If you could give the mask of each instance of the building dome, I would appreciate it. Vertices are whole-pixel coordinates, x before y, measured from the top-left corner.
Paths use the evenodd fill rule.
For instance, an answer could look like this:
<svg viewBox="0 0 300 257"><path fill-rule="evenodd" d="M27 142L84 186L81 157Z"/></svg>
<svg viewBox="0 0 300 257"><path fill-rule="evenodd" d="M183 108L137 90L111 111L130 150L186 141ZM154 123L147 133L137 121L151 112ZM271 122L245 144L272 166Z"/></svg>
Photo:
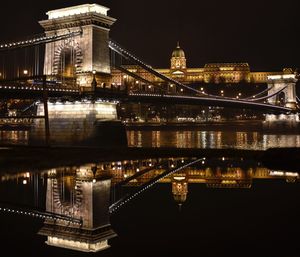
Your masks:
<svg viewBox="0 0 300 257"><path fill-rule="evenodd" d="M183 50L181 48L179 44L179 41L176 48L173 52L172 55L172 57L179 58L185 58L185 54Z"/></svg>

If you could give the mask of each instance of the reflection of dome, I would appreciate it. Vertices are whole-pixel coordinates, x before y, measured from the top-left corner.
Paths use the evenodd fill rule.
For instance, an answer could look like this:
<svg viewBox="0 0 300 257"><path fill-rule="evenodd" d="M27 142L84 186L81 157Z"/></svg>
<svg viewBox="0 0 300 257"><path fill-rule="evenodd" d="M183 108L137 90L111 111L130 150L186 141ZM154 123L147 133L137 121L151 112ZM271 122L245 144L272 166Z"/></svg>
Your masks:
<svg viewBox="0 0 300 257"><path fill-rule="evenodd" d="M172 191L173 197L176 203L178 204L180 210L182 205L187 199L188 189L188 184L185 176L183 175L177 175L173 177L172 187Z"/></svg>
<svg viewBox="0 0 300 257"><path fill-rule="evenodd" d="M184 51L180 48L179 41L176 48L173 52L172 55L172 57L179 58L185 58L185 54Z"/></svg>
<svg viewBox="0 0 300 257"><path fill-rule="evenodd" d="M180 204L184 203L187 199L187 194L173 194L173 197L176 203Z"/></svg>

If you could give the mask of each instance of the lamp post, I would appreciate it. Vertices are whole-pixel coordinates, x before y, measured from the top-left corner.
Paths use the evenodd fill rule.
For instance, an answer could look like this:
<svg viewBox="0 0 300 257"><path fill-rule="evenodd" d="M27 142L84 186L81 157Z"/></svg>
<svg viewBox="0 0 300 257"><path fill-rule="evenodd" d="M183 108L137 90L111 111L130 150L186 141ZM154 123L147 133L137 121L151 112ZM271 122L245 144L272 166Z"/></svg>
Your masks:
<svg viewBox="0 0 300 257"><path fill-rule="evenodd" d="M96 72L96 70L94 70L92 71L93 77L93 79L91 84L92 88L92 91L96 91L97 85L96 76L95 78Z"/></svg>

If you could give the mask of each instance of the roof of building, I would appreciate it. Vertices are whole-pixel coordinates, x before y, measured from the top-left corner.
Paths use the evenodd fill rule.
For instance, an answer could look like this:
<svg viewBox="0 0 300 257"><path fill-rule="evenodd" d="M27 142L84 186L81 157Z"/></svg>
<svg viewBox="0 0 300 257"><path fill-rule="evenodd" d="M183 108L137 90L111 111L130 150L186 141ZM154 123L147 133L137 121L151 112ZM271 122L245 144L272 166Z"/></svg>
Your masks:
<svg viewBox="0 0 300 257"><path fill-rule="evenodd" d="M182 48L180 46L178 41L176 49L174 50L172 54L172 58L185 58L185 54Z"/></svg>

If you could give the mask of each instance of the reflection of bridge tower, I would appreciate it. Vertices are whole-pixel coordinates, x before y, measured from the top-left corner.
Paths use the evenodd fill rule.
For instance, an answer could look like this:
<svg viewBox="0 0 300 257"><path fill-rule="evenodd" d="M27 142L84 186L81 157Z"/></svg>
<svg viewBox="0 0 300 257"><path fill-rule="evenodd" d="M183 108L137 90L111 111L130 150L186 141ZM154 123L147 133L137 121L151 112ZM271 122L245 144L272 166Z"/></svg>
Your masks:
<svg viewBox="0 0 300 257"><path fill-rule="evenodd" d="M296 109L297 108L296 89L296 85L297 79L295 74L291 74L290 70L288 69L287 71L289 74L278 75L268 76L268 85L270 90L269 91L268 95L275 95L271 97L268 100L270 104L279 105L284 105L284 106L292 109ZM276 92L280 92L278 91L282 91L278 94L276 94Z"/></svg>
<svg viewBox="0 0 300 257"><path fill-rule="evenodd" d="M53 246L66 248L88 252L96 252L105 249L109 247L107 240L116 236L109 223L109 212L108 212L110 197L110 188L111 182L110 178L95 177L90 169L81 168L75 171L74 170L58 172L59 171L50 171L47 183L47 188L46 211L61 215L66 215L83 221L81 226L60 221L46 220L44 226L39 233L48 237L47 244Z"/></svg>
<svg viewBox="0 0 300 257"><path fill-rule="evenodd" d="M110 83L110 61L108 44L110 27L116 20L107 15L108 8L95 4L86 4L47 12L48 19L40 22L46 32L46 36L59 35L75 32L82 31L81 35L78 35L71 38L45 44L46 45L44 72L47 75L62 75L65 77L76 77L80 86L91 86L93 76L91 71L96 71L96 76L99 84Z"/></svg>

